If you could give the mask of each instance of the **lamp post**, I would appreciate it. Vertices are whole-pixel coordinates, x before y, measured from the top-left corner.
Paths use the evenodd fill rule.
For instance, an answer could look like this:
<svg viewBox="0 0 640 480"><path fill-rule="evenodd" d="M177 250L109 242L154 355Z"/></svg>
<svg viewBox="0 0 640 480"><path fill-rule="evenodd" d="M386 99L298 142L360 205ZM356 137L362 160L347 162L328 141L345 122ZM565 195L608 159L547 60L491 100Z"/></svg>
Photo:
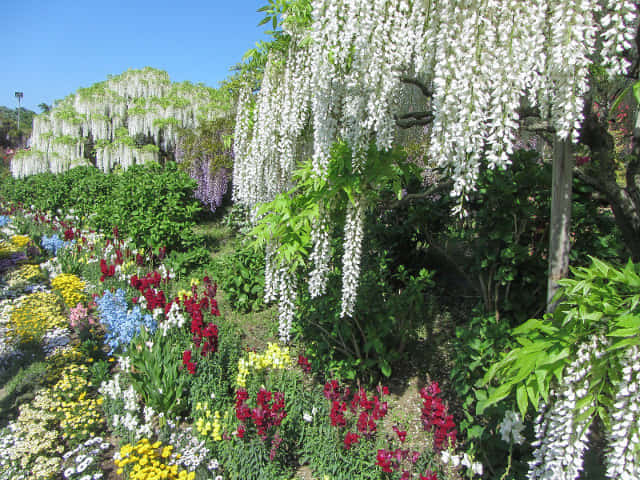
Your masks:
<svg viewBox="0 0 640 480"><path fill-rule="evenodd" d="M23 92L15 92L15 97L17 98L18 102L18 123L17 121L18 129L18 133L20 130L20 106L21 100L23 97Z"/></svg>

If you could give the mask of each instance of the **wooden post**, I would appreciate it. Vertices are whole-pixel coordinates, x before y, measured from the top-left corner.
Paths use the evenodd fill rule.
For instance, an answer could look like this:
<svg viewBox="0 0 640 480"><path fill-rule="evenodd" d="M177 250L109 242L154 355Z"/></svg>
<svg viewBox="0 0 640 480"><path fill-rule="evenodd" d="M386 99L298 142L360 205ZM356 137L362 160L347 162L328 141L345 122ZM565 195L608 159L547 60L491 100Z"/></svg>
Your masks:
<svg viewBox="0 0 640 480"><path fill-rule="evenodd" d="M552 183L552 194L550 228L549 263L547 298L547 313L553 312L558 302L553 302L553 298L559 287L557 281L568 276L570 242L569 241L571 217L572 184L574 160L572 153L570 139L562 140L556 136L554 140L553 150Z"/></svg>

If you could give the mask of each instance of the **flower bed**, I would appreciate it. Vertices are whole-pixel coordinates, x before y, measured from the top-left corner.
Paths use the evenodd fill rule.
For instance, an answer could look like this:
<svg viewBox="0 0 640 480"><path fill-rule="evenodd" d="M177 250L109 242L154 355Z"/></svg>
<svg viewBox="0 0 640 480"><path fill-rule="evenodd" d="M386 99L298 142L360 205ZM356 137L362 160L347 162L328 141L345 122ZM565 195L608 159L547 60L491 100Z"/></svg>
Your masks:
<svg viewBox="0 0 640 480"><path fill-rule="evenodd" d="M415 411L395 414L396 400L383 385L372 391L325 376L292 346L272 344L260 352L243 350L238 327L219 313L213 278L179 279L161 263L165 252L137 251L129 240L83 230L74 218L61 219L44 213L5 208L4 227L15 225L0 245L0 259L22 254L24 258L2 271L3 279L24 278L15 299L5 289L0 306L0 328L9 333L0 354L9 368L19 362L25 343L43 353L47 375L31 399L24 399L0 435L0 479L80 479L117 478L140 479L285 479L294 478L301 464L310 468L315 479L452 479L480 474L482 465L457 452L455 423L440 395L438 384L428 382L415 403ZM39 284L47 291L26 293L26 284ZM28 252L36 243L25 233L39 237L42 250Z"/></svg>

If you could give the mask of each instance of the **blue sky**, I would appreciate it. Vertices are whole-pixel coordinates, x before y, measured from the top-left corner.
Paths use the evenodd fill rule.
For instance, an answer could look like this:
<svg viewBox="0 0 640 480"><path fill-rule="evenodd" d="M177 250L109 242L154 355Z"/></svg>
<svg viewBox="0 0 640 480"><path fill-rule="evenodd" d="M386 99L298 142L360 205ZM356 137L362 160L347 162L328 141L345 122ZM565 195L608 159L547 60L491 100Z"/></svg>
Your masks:
<svg viewBox="0 0 640 480"><path fill-rule="evenodd" d="M109 74L118 74L128 69L149 66L167 71L172 81L200 82L213 87L229 75L229 68L240 61L243 54L259 40L264 39L264 27L256 26L264 16L255 10L266 4L266 0L172 0L128 0L0 0L2 19L0 30L1 59L0 80L0 105L16 108L15 91L23 91L22 106L40 113L37 105L43 102L49 104L74 92L78 89L106 79Z"/></svg>

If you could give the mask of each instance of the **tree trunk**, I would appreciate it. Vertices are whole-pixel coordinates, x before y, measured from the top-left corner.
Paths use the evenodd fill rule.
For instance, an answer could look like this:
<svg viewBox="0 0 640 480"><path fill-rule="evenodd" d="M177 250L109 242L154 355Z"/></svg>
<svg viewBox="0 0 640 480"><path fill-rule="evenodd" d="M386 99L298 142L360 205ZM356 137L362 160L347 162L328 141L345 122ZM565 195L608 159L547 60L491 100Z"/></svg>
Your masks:
<svg viewBox="0 0 640 480"><path fill-rule="evenodd" d="M548 277L547 300L547 312L551 312L555 309L557 302L553 302L553 298L559 287L558 280L566 277L568 273L570 244L569 240L571 221L571 210L572 186L574 159L571 150L571 140L562 140L555 136L554 141L553 155L552 194L550 225L549 268Z"/></svg>
<svg viewBox="0 0 640 480"><path fill-rule="evenodd" d="M611 205L614 216L623 238L625 245L628 249L634 262L640 261L640 110L636 115L636 126L633 133L633 149L625 166L615 163L615 148L613 140L605 125L592 114L586 116L581 133L581 142L589 147L591 151L591 161L583 167L576 170L576 174L581 180L590 185L603 195ZM626 183L624 187L619 184L616 171L623 167Z"/></svg>

